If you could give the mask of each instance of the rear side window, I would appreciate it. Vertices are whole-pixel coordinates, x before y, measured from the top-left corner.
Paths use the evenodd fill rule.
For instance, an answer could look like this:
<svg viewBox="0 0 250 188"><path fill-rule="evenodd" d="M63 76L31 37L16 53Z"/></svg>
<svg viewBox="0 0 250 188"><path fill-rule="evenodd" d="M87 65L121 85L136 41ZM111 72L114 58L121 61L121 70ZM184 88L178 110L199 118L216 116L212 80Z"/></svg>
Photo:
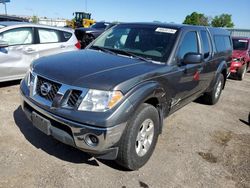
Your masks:
<svg viewBox="0 0 250 188"><path fill-rule="evenodd" d="M71 38L72 34L73 33L68 32L60 31L62 36L62 42L66 42L67 41Z"/></svg>
<svg viewBox="0 0 250 188"><path fill-rule="evenodd" d="M184 37L179 49L178 53L178 57L180 60L184 58L185 54L192 52L193 52L197 53L198 51L198 43L197 36L196 32L192 31L193 32L188 32Z"/></svg>
<svg viewBox="0 0 250 188"><path fill-rule="evenodd" d="M210 43L208 33L205 31L201 31L201 34L202 44L204 57L205 59L209 57L210 51Z"/></svg>
<svg viewBox="0 0 250 188"><path fill-rule="evenodd" d="M231 43L230 38L229 36L219 35L215 35L214 38L215 43L217 51L218 52L224 52L232 49L232 47Z"/></svg>
<svg viewBox="0 0 250 188"><path fill-rule="evenodd" d="M33 43L32 28L15 28L17 29L12 29L4 32L0 34L0 40L8 43L8 45L18 45L31 44Z"/></svg>
<svg viewBox="0 0 250 188"><path fill-rule="evenodd" d="M38 28L38 32L40 40L40 43L55 43L60 41L59 32L55 30L51 29Z"/></svg>

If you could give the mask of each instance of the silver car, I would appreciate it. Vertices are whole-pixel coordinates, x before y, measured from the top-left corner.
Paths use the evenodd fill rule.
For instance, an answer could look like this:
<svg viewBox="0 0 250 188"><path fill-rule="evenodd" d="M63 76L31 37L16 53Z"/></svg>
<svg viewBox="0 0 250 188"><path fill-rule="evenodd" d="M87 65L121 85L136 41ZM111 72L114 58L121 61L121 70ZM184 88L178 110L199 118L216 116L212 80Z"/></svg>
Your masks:
<svg viewBox="0 0 250 188"><path fill-rule="evenodd" d="M76 38L74 34L74 30L67 28L60 28L34 24L21 22L0 22L0 82L12 80L22 79L29 67L31 62L36 59L40 57L54 54L63 52L76 50L80 49L80 44Z"/></svg>

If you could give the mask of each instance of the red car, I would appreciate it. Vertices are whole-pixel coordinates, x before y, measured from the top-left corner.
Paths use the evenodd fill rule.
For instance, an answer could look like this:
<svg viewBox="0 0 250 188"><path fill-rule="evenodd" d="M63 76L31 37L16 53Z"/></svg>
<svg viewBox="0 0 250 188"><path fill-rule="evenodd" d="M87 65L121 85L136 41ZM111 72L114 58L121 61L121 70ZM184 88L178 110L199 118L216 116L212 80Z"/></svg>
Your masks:
<svg viewBox="0 0 250 188"><path fill-rule="evenodd" d="M248 69L250 62L250 38L242 37L234 37L232 38L233 42L233 51L232 60L233 58L230 68L230 76L235 78L235 77L241 80L245 77L244 76Z"/></svg>

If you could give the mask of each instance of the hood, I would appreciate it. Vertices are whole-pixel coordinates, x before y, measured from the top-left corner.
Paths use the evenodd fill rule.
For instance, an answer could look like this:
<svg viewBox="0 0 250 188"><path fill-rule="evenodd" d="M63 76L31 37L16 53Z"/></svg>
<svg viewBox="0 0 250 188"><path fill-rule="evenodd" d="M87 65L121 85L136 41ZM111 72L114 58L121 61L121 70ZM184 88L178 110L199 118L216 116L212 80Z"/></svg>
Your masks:
<svg viewBox="0 0 250 188"><path fill-rule="evenodd" d="M233 52L232 57L235 58L240 58L246 56L247 52L247 50L233 50Z"/></svg>
<svg viewBox="0 0 250 188"><path fill-rule="evenodd" d="M59 82L70 85L79 87L96 89L105 90L109 90L113 89L120 84L126 81L131 80L138 82L142 79L146 79L145 73L147 76L151 72L164 65L154 64L149 62L145 62L140 60L127 57L110 54L94 50L89 49L78 51L63 53L51 56L41 58L37 60L33 64L33 71L40 75Z"/></svg>
<svg viewBox="0 0 250 188"><path fill-rule="evenodd" d="M98 30L94 28L89 28L91 27L87 28L80 28L76 29L76 31L87 32L87 33L92 32L94 32Z"/></svg>

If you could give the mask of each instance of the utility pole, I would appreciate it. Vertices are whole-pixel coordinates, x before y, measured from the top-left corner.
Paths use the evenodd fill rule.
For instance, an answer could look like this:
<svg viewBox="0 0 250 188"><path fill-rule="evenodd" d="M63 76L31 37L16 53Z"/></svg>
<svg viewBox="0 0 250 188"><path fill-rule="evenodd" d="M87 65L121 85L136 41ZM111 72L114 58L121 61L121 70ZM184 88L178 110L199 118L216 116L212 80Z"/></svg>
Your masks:
<svg viewBox="0 0 250 188"><path fill-rule="evenodd" d="M5 15L7 15L7 11L6 2L4 2L5 10Z"/></svg>
<svg viewBox="0 0 250 188"><path fill-rule="evenodd" d="M4 4L5 10L5 15L7 15L7 8L6 3L9 3L11 1L9 0L0 0L0 3Z"/></svg>

